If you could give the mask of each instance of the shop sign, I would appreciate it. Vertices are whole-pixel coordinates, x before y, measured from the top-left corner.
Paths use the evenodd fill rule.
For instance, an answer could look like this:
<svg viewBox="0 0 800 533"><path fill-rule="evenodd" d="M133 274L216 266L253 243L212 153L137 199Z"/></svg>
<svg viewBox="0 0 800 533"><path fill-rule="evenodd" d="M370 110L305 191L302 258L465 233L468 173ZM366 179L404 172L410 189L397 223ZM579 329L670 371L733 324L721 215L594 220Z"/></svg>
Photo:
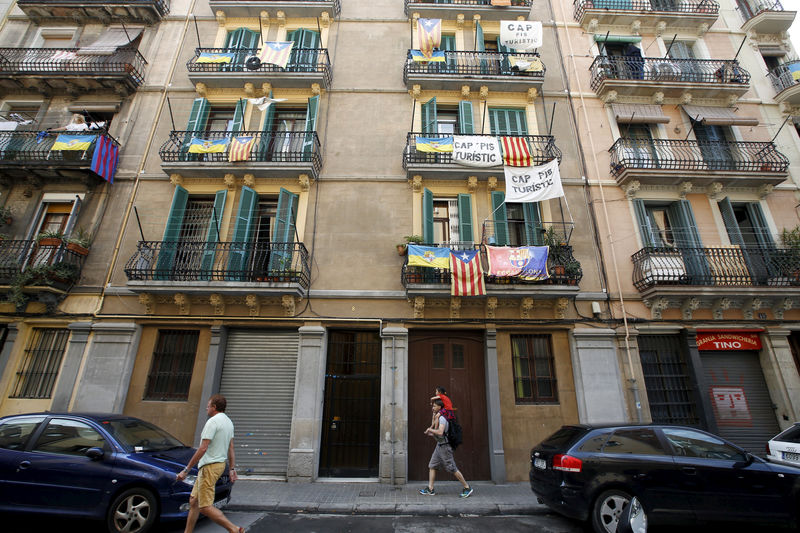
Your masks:
<svg viewBox="0 0 800 533"><path fill-rule="evenodd" d="M711 387L711 394L718 425L733 426L752 426L752 418L743 387Z"/></svg>
<svg viewBox="0 0 800 533"><path fill-rule="evenodd" d="M713 333L698 333L696 337L696 342L698 350L703 351L713 351L730 350L734 351L739 350L759 350L763 347L758 333L730 332L715 332Z"/></svg>

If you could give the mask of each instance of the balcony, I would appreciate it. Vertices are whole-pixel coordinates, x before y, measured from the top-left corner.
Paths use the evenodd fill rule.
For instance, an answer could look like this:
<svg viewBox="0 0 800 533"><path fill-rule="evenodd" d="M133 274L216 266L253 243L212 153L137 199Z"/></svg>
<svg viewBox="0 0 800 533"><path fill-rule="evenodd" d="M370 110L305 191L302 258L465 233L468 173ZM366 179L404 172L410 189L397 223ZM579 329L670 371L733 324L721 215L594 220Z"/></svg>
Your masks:
<svg viewBox="0 0 800 533"><path fill-rule="evenodd" d="M66 179L74 179L85 180L89 177L104 179L92 170L92 161L98 145L97 139L103 134L119 150L119 143L103 131L76 132L81 135L91 136L95 139L86 150L50 150L58 137L57 133L44 134L44 132L30 131L0 131L0 177L7 180L46 180L60 182Z"/></svg>
<svg viewBox="0 0 800 533"><path fill-rule="evenodd" d="M750 74L734 60L673 59L655 58L639 58L620 56L601 56L596 57L590 68L592 88L601 98L613 90L620 95L637 96L651 98L657 93L663 93L663 96L677 98L688 92L695 98L739 97L749 90Z"/></svg>
<svg viewBox="0 0 800 533"><path fill-rule="evenodd" d="M484 168L463 166L453 162L451 153L433 153L423 152L416 149L416 137L437 138L449 137L445 134L429 133L416 133L408 132L407 137L407 144L403 156L403 167L409 175L422 172L433 173L442 178L463 178L466 174L487 176L491 175L502 174L502 161L496 167ZM522 136L527 142L535 166L557 158L561 160L562 153L555 144L554 137L549 135L528 135ZM468 135L465 137L484 137L481 135Z"/></svg>
<svg viewBox="0 0 800 533"><path fill-rule="evenodd" d="M599 25L608 26L629 26L638 22L640 29L657 29L661 31L679 28L695 28L704 24L711 27L719 15L719 4L712 0L574 0L574 18L587 31L594 32Z"/></svg>
<svg viewBox="0 0 800 533"><path fill-rule="evenodd" d="M473 80L493 91L524 91L531 86L540 90L544 81L545 69L538 54L530 53L483 52L471 51L445 51L445 62L424 63L412 60L409 50L404 70L404 82L408 88L417 83L425 90L459 90L465 81Z"/></svg>
<svg viewBox="0 0 800 533"><path fill-rule="evenodd" d="M796 11L785 11L779 0L737 0L737 8L741 15L744 21L741 29L746 32L752 32L760 34L780 34L789 30L793 22L796 15Z"/></svg>
<svg viewBox="0 0 800 533"><path fill-rule="evenodd" d="M262 12L266 12L268 17L278 18L278 12L283 12L286 18L322 18L324 13L328 13L330 17L335 18L340 15L341 7L340 0L263 0L259 1L239 0L210 0L209 5L213 13L221 11L228 17L260 17Z"/></svg>
<svg viewBox="0 0 800 533"><path fill-rule="evenodd" d="M310 258L304 244L280 242L274 243L201 242L139 241L135 254L126 262L125 271L128 280L127 287L135 292L152 293L176 293L241 295L255 293L293 294L302 297L307 293L310 282Z"/></svg>
<svg viewBox="0 0 800 533"><path fill-rule="evenodd" d="M248 64L248 59L258 55L259 49L211 48L197 48L193 58L186 63L191 83L201 82L212 88L242 88L246 82L258 85L268 80L274 88L287 88L310 87L312 83L317 83L323 88L330 88L332 72L327 49L294 49L289 62L285 69L273 64L257 62ZM210 63L197 61L202 53L211 54L235 54L231 63Z"/></svg>
<svg viewBox="0 0 800 533"><path fill-rule="evenodd" d="M697 141L692 140L641 139L619 138L609 150L611 157L611 173L620 185L635 179L643 184L660 185L676 185L690 180L704 186L715 181L727 186L747 186L776 185L787 179L789 162L787 157L778 151L772 142Z"/></svg>
<svg viewBox="0 0 800 533"><path fill-rule="evenodd" d="M780 103L786 103L792 106L800 106L800 61L796 60L781 65L777 68L772 70L768 75L776 91L775 100Z"/></svg>
<svg viewBox="0 0 800 533"><path fill-rule="evenodd" d="M53 311L58 302L63 299L80 277L85 254L74 250L71 246L60 241L56 244L48 245L38 243L34 240L12 240L2 239L0 243L0 286L5 286L6 295L5 302L14 303L18 311L24 310L27 303L34 299L47 305L49 311Z"/></svg>
<svg viewBox="0 0 800 533"><path fill-rule="evenodd" d="M471 20L475 14L480 15L480 21L514 20L520 17L528 18L534 0L511 0L511 6L491 6L491 0L405 0L405 14L409 17L418 12L421 18L437 18L454 20L462 13L466 19Z"/></svg>
<svg viewBox="0 0 800 533"><path fill-rule="evenodd" d="M202 177L219 177L227 173L246 171L256 177L285 177L289 175L306 174L313 179L317 177L322 166L322 153L319 139L315 131L299 132L286 132L241 131L235 134L238 138L251 136L255 138L252 148L246 161L230 162L227 144L224 152L212 153L189 153L188 149L193 138L209 141L229 141L234 134L227 131L196 132L192 131L172 131L169 138L161 147L159 151L162 161L162 169L167 173L177 173Z"/></svg>
<svg viewBox="0 0 800 533"><path fill-rule="evenodd" d="M58 21L84 24L94 22L106 24L112 21L120 21L137 23L152 24L159 21L169 13L170 7L169 0L135 0L131 1L117 0L90 0L79 2L72 0L18 0L17 4L27 17L36 23Z"/></svg>
<svg viewBox="0 0 800 533"><path fill-rule="evenodd" d="M108 55L81 55L78 48L0 48L0 93L34 91L47 95L62 93L77 95L82 93L109 90L122 95L128 95L137 89L144 81L144 69L147 62L135 48L120 48Z"/></svg>

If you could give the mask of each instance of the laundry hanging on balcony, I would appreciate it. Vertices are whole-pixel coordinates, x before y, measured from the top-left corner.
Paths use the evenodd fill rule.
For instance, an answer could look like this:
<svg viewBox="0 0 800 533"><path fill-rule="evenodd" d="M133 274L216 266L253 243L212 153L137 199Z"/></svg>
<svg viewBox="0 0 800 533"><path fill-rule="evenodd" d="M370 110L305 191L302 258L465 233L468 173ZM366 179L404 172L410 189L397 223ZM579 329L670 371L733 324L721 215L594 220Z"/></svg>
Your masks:
<svg viewBox="0 0 800 533"><path fill-rule="evenodd" d="M94 135L77 135L59 134L50 151L56 151L77 150L84 151L89 149L96 136Z"/></svg>
<svg viewBox="0 0 800 533"><path fill-rule="evenodd" d="M450 248L432 247L412 244L408 244L408 266L414 266L435 268L450 269Z"/></svg>
<svg viewBox="0 0 800 533"><path fill-rule="evenodd" d="M188 152L191 153L224 153L227 149L229 142L227 138L214 140L208 139L200 139L192 137Z"/></svg>
<svg viewBox="0 0 800 533"><path fill-rule="evenodd" d="M143 28L110 28L90 45L84 46L77 51L77 55L112 55L121 47L127 46L141 34Z"/></svg>
<svg viewBox="0 0 800 533"><path fill-rule="evenodd" d="M411 50L411 60L419 62L446 62L445 52L441 50L433 50L430 55L426 56L422 51L418 50Z"/></svg>
<svg viewBox="0 0 800 533"><path fill-rule="evenodd" d="M264 42L264 46L259 56L262 63L273 64L281 68L286 68L290 59L294 43L293 41L268 42L268 41Z"/></svg>
<svg viewBox="0 0 800 533"><path fill-rule="evenodd" d="M531 51L542 46L542 23L539 21L500 21L500 37L499 41L502 46L518 51Z"/></svg>
<svg viewBox="0 0 800 533"><path fill-rule="evenodd" d="M498 277L516 277L528 281L538 281L548 279L547 263L549 250L548 246L500 247L486 246L489 269L488 275Z"/></svg>
<svg viewBox="0 0 800 533"><path fill-rule="evenodd" d="M276 103L282 102L288 100L285 98L272 98L265 96L258 98L248 98L247 101L251 104L255 106L261 111L265 111L271 104Z"/></svg>
<svg viewBox="0 0 800 533"><path fill-rule="evenodd" d="M110 183L113 183L114 178L118 163L119 155L119 147L108 135L100 135L98 137L91 164L91 170Z"/></svg>
<svg viewBox="0 0 800 533"><path fill-rule="evenodd" d="M451 296L481 296L486 294L485 286L483 276L483 271L478 250L465 250L450 253L451 273Z"/></svg>
<svg viewBox="0 0 800 533"><path fill-rule="evenodd" d="M504 136L499 139L503 149L503 159L504 165L510 166L525 167L531 166L533 162L528 143L524 137L512 136Z"/></svg>
<svg viewBox="0 0 800 533"><path fill-rule="evenodd" d="M419 49L424 56L429 58L432 57L434 49L440 48L442 39L441 30L441 19L433 19L419 18L417 24L419 44Z"/></svg>
<svg viewBox="0 0 800 533"><path fill-rule="evenodd" d="M536 202L564 196L560 175L557 158L542 165L522 168L505 166L504 169L506 186L505 201L511 203L518 203Z"/></svg>
<svg viewBox="0 0 800 533"><path fill-rule="evenodd" d="M229 162L247 161L255 141L255 136L240 136L232 138L229 156Z"/></svg>
<svg viewBox="0 0 800 533"><path fill-rule="evenodd" d="M420 152L445 153L453 152L453 136L443 137L423 137L417 136L415 142L416 150Z"/></svg>
<svg viewBox="0 0 800 533"><path fill-rule="evenodd" d="M486 168L499 166L503 163L499 145L496 138L491 136L478 136L474 135L466 136L459 136L453 136L453 149L452 162L465 166Z"/></svg>
<svg viewBox="0 0 800 533"><path fill-rule="evenodd" d="M195 63L230 63L234 60L235 53L219 53L201 52L197 59Z"/></svg>

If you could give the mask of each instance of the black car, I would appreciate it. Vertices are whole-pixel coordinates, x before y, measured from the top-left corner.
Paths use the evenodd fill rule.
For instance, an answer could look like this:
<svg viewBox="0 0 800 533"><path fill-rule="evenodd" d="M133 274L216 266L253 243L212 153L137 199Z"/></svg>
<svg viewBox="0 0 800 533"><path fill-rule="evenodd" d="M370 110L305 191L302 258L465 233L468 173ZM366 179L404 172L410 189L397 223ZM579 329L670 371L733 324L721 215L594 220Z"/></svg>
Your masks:
<svg viewBox="0 0 800 533"><path fill-rule="evenodd" d="M616 425L612 426L566 425L531 450L530 484L539 501L562 515L585 521L589 519L596 533L614 533L621 512L633 495L640 499L650 524L693 524L699 522L751 522L766 525L796 525L800 506L800 469L769 463L712 434L689 427L648 425Z"/></svg>

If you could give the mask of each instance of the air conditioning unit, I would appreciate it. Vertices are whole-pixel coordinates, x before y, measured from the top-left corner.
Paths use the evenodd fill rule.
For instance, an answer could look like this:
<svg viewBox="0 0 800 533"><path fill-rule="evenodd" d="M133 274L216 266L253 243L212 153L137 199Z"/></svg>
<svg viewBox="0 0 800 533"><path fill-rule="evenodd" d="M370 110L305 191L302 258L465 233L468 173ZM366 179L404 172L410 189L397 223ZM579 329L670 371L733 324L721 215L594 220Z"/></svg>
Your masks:
<svg viewBox="0 0 800 533"><path fill-rule="evenodd" d="M652 75L654 80L675 80L679 79L681 72L679 68L671 62L663 61L652 64Z"/></svg>

